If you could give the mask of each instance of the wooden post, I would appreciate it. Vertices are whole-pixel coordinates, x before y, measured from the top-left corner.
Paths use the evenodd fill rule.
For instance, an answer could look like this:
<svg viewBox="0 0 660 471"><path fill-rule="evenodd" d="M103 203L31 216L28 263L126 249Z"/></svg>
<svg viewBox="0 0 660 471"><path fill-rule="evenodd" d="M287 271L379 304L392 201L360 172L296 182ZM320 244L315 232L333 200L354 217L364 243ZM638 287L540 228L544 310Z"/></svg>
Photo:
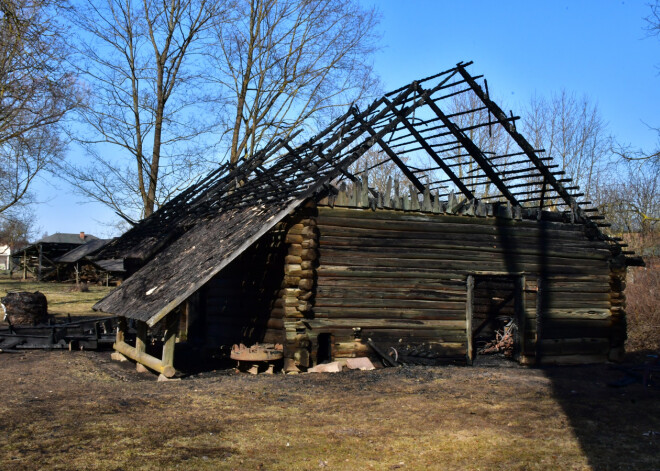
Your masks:
<svg viewBox="0 0 660 471"><path fill-rule="evenodd" d="M466 309L466 360L468 365L472 365L474 360L472 328L473 308L473 301L474 279L473 275L468 275L467 280Z"/></svg>
<svg viewBox="0 0 660 471"><path fill-rule="evenodd" d="M137 329L136 337L136 341L135 348L138 354L146 353L146 346L147 326L145 322L141 321L136 321L136 331Z"/></svg>
<svg viewBox="0 0 660 471"><path fill-rule="evenodd" d="M42 268L43 248L42 244L39 244L38 266L38 270L37 281L41 281Z"/></svg>
<svg viewBox="0 0 660 471"><path fill-rule="evenodd" d="M79 262L76 262L74 269L75 270L76 286L79 286Z"/></svg>
<svg viewBox="0 0 660 471"><path fill-rule="evenodd" d="M118 323L116 335L116 344L123 343L125 339L126 325L126 318L124 317L120 317Z"/></svg>
<svg viewBox="0 0 660 471"><path fill-rule="evenodd" d="M161 361L164 368L169 368L173 369L174 352L176 340L176 336L178 332L179 314L178 312L172 311L166 316L166 328Z"/></svg>
<svg viewBox="0 0 660 471"><path fill-rule="evenodd" d="M518 325L518 347L519 361L523 360L526 354L525 350L526 328L525 322L526 320L525 291L525 276L523 275L516 278L516 297L515 301L516 321Z"/></svg>
<svg viewBox="0 0 660 471"><path fill-rule="evenodd" d="M537 280L537 293L536 316L536 332L535 355L535 362L537 365L541 363L542 357L542 344L541 346L543 335L543 313L545 304L544 279L540 276Z"/></svg>
<svg viewBox="0 0 660 471"><path fill-rule="evenodd" d="M23 280L26 280L27 278L27 255L26 250L24 250L23 263Z"/></svg>

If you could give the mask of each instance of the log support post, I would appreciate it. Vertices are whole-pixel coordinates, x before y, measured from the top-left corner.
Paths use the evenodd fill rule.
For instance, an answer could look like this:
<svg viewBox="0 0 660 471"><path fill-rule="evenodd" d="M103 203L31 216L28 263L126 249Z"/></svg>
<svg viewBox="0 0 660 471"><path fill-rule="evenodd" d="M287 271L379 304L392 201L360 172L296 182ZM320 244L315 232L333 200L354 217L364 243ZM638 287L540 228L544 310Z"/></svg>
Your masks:
<svg viewBox="0 0 660 471"><path fill-rule="evenodd" d="M174 360L174 353L179 322L179 315L178 311L173 311L168 314L165 319L166 325L162 354L162 365L167 371L174 370L173 366Z"/></svg>
<svg viewBox="0 0 660 471"><path fill-rule="evenodd" d="M137 353L140 354L146 353L146 347L147 327L146 323L142 321L136 321L136 343L135 348Z"/></svg>
<svg viewBox="0 0 660 471"><path fill-rule="evenodd" d="M126 318L124 317L120 317L118 321L116 336L116 343L124 343L125 339L125 334L127 329Z"/></svg>
<svg viewBox="0 0 660 471"><path fill-rule="evenodd" d="M146 353L146 340L147 326L145 322L138 321L137 326L136 346L132 346L125 342L126 324L126 319L122 317L120 318L116 336L116 340L113 346L114 350L131 359L159 373L168 378L173 377L176 371L173 366L174 350L178 326L178 312L171 312L166 318L166 328L163 349L162 358L159 359Z"/></svg>

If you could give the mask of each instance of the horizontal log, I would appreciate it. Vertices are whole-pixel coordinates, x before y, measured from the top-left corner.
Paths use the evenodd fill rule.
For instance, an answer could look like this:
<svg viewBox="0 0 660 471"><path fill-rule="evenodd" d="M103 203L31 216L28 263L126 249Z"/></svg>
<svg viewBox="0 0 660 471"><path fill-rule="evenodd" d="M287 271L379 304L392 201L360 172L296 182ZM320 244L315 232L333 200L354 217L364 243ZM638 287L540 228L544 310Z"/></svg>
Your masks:
<svg viewBox="0 0 660 471"><path fill-rule="evenodd" d="M382 271L386 269L413 269L422 272L431 273L439 271L451 276L464 276L475 271L508 272L510 263L504 259L497 261L461 261L456 259L436 260L431 263L424 260L396 259L382 259L363 257L328 257L322 254L317 272L325 271L334 272L338 270L355 271L361 269L371 271ZM591 266L570 263L558 265L540 265L536 263L529 263L516 265L516 270L539 272L544 269L547 273L580 274L598 273L598 268Z"/></svg>
<svg viewBox="0 0 660 471"><path fill-rule="evenodd" d="M279 291L278 294L281 297L289 296L290 297L296 297L300 295L302 291L298 288L286 288Z"/></svg>
<svg viewBox="0 0 660 471"><path fill-rule="evenodd" d="M342 299L387 300L404 300L408 299L413 300L436 300L459 301L464 302L466 297L466 291L451 289L438 290L394 287L387 288L363 286L358 289L329 287L320 283L316 291L316 298L318 302L324 299L334 299L338 298Z"/></svg>
<svg viewBox="0 0 660 471"><path fill-rule="evenodd" d="M472 270L481 271L490 267L498 267L498 270L515 272L528 271L532 268L539 272L541 268L558 270L565 267L582 268L576 272L587 274L592 273L596 274L607 272L607 260L585 259L570 257L548 257L542 261L538 257L500 253L487 253L483 251L453 251L437 252L431 251L423 256L421 248L418 252L391 251L387 253L373 252L358 250L339 250L322 248L320 252L320 264L336 264L340 265L362 261L362 265L387 266L403 266L418 267L442 265L458 261L473 266ZM515 263L510 259L515 255ZM511 265L516 266L512 271Z"/></svg>
<svg viewBox="0 0 660 471"><path fill-rule="evenodd" d="M515 220L506 220L495 218L472 218L459 215L432 215L419 213L385 210L370 211L372 210L319 207L317 221L319 225L327 219L355 219L365 221L400 222L412 225L416 224L425 225L433 224L440 225L457 224L471 226L481 226L486 225L500 227L529 227L534 228L538 226L538 222L526 220L519 221ZM574 224L544 221L548 230L559 230L583 233L584 227L580 224Z"/></svg>
<svg viewBox="0 0 660 471"><path fill-rule="evenodd" d="M319 243L317 239L304 239L301 244L302 248L305 249L312 249L317 248L319 247Z"/></svg>
<svg viewBox="0 0 660 471"><path fill-rule="evenodd" d="M304 320L305 323L311 326L312 330L321 329L327 329L332 327L345 328L359 327L363 329L397 329L420 330L428 329L435 332L441 331L446 332L453 331L465 332L466 323L465 320L416 320L394 319L378 319L344 318L340 319L332 318L318 318Z"/></svg>
<svg viewBox="0 0 660 471"><path fill-rule="evenodd" d="M312 279L300 279L298 283L298 287L302 290L306 290L308 291L313 289L314 285L314 280Z"/></svg>
<svg viewBox="0 0 660 471"><path fill-rule="evenodd" d="M303 260L302 259L300 256L292 255L287 255L285 258L285 263L288 264L301 264Z"/></svg>
<svg viewBox="0 0 660 471"><path fill-rule="evenodd" d="M399 279L407 279L412 278L422 282L430 279L437 280L459 280L464 282L466 276L465 271L456 269L451 271L438 269L431 270L427 269L423 270L417 269L405 269L390 267L382 267L374 268L358 266L336 265L321 265L315 270L321 284L320 277L331 277L335 278L344 277L384 278Z"/></svg>
<svg viewBox="0 0 660 471"><path fill-rule="evenodd" d="M402 279L398 279L394 283L392 277L381 278L375 277L360 277L324 276L318 279L318 286L317 291L334 291L343 292L348 288L363 289L361 288L372 289L386 288L388 289L405 291L410 290L426 290L462 293L466 293L466 284L465 279L452 280L450 279L412 279L408 278Z"/></svg>
<svg viewBox="0 0 660 471"><path fill-rule="evenodd" d="M536 221L511 221L504 224L496 224L494 220L458 217L441 218L445 221L434 218L424 221L410 221L398 219L385 220L381 219L372 219L364 217L344 217L320 215L317 221L318 228L321 233L330 226L345 229L362 229L422 233L458 233L481 234L495 234L503 237L525 235L535 237L539 236L554 238L562 236L572 240L585 239L584 226L580 224L552 224L546 222L544 228Z"/></svg>
<svg viewBox="0 0 660 471"><path fill-rule="evenodd" d="M564 319L603 320L610 319L611 313L609 309L594 309L590 308L580 309L568 308L570 309L553 309L543 313L543 319L559 320ZM534 318L536 317L536 309L529 309L526 311L527 317Z"/></svg>
<svg viewBox="0 0 660 471"><path fill-rule="evenodd" d="M302 254L303 248L301 244L290 244L288 248L288 254L290 255L299 256Z"/></svg>
<svg viewBox="0 0 660 471"><path fill-rule="evenodd" d="M396 254L404 253L409 257L426 258L431 257L440 258L444 255L453 254L460 256L466 256L476 254L486 257L501 254L521 256L538 256L543 255L548 257L605 260L611 259L611 253L608 249L596 248L591 248L583 244L575 245L564 244L562 240L555 240L550 244L539 245L536 240L522 240L511 243L492 237L472 237L470 241L463 237L458 237L446 239L441 235L433 239L419 239L414 245L405 239L382 239L375 237L369 239L362 237L344 238L340 241L338 237L321 237L320 242L321 251L330 250L361 251L365 253Z"/></svg>
<svg viewBox="0 0 660 471"><path fill-rule="evenodd" d="M302 235L298 234L287 234L285 238L285 242L288 244L302 244L305 240L305 239Z"/></svg>
<svg viewBox="0 0 660 471"><path fill-rule="evenodd" d="M135 361L149 368L162 374L166 377L170 378L175 375L175 369L170 365L163 365L161 360L142 351L139 351L134 347L124 342L115 342L113 345L114 350Z"/></svg>
<svg viewBox="0 0 660 471"><path fill-rule="evenodd" d="M328 310L332 311L334 307L353 308L371 308L377 312L381 311L389 311L401 309L440 310L455 310L465 312L465 299L445 300L396 299L344 297L330 298L317 295L314 305L315 312L320 312Z"/></svg>

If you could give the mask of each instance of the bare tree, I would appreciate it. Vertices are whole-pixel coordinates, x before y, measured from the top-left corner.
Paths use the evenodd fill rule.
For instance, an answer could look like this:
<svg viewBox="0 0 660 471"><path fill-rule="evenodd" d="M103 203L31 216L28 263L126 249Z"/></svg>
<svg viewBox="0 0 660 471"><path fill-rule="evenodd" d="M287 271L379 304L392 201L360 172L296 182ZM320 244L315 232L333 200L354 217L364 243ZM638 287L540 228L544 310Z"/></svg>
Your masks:
<svg viewBox="0 0 660 471"><path fill-rule="evenodd" d="M65 65L67 52L63 42L64 29L55 19L61 2L46 0L0 0L0 214L15 206L27 204L29 200L29 190L34 179L39 173L48 168L63 155L64 142L60 137L60 123L65 114L77 106L80 102L74 77Z"/></svg>
<svg viewBox="0 0 660 471"><path fill-rule="evenodd" d="M0 217L0 245L9 245L11 253L15 253L18 249L28 244L30 239L34 236L34 214L28 210L12 211L7 213L3 213Z"/></svg>
<svg viewBox="0 0 660 471"><path fill-rule="evenodd" d="M148 216L173 193L185 186L197 173L193 168L201 162L197 138L210 128L204 121L198 107L203 100L200 59L201 38L219 15L220 3L206 0L146 0L134 2L130 0L108 0L101 2L87 0L79 5L70 17L81 32L78 43L78 69L87 82L91 97L88 106L82 109L80 117L86 132L78 137L93 160L89 166L67 166L66 171L69 180L85 195L109 206L125 219Z"/></svg>
<svg viewBox="0 0 660 471"><path fill-rule="evenodd" d="M230 162L236 162L243 155L253 153L257 148L304 125L309 126L330 116L336 108L345 109L348 104L374 91L376 84L369 61L370 54L374 51L374 28L377 23L375 10L365 10L355 0L238 0L227 22L216 28L216 46L212 55L214 78L224 91L222 95L228 105L225 139L229 146Z"/></svg>
<svg viewBox="0 0 660 471"><path fill-rule="evenodd" d="M579 97L564 90L548 98L533 96L523 120L524 133L536 149L543 148L572 180L580 186L588 200L598 173L609 161L610 139L606 132L606 126L598 110L597 105L591 103L587 96Z"/></svg>
<svg viewBox="0 0 660 471"><path fill-rule="evenodd" d="M646 243L653 239L657 245L657 237L660 227L660 164L656 161L621 161L612 166L594 189L594 200L607 221L612 224L611 231L617 235L628 234L627 243L635 242L637 246L630 245L635 251L644 248L639 244ZM640 239L636 241L632 240L631 234L638 234Z"/></svg>
<svg viewBox="0 0 660 471"><path fill-rule="evenodd" d="M648 160L652 161L656 164L660 163L660 127L656 127L648 126L650 130L655 132L658 139L654 149L649 151L629 144L624 144L617 142L613 145L613 152L624 160L631 161L637 161ZM645 22L645 27L648 37L660 37L660 1L656 0L653 4L649 4L650 12L648 16L644 18Z"/></svg>

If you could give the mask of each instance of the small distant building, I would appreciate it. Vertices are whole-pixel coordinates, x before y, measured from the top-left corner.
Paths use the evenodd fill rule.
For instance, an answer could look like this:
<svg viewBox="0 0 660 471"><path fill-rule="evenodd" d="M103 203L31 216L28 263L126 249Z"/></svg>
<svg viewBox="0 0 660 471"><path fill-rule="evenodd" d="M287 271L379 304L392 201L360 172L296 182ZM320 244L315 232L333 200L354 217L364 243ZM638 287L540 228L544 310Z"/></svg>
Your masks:
<svg viewBox="0 0 660 471"><path fill-rule="evenodd" d="M0 270L6 270L10 268L11 248L7 245L0 245Z"/></svg>
<svg viewBox="0 0 660 471"><path fill-rule="evenodd" d="M94 260L94 255L114 239L94 239L84 244L80 245L54 260L57 267L57 272L56 276L59 281L66 281L71 280L89 282L104 282L107 284L117 282L123 278L124 270L122 260Z"/></svg>
<svg viewBox="0 0 660 471"><path fill-rule="evenodd" d="M57 233L43 238L34 243L20 249L13 254L15 267L23 272L25 277L28 272L32 273L40 280L51 278L55 278L57 274L57 263L55 260L72 250L89 242L98 240L99 239L95 236L81 232L79 234L71 233Z"/></svg>

